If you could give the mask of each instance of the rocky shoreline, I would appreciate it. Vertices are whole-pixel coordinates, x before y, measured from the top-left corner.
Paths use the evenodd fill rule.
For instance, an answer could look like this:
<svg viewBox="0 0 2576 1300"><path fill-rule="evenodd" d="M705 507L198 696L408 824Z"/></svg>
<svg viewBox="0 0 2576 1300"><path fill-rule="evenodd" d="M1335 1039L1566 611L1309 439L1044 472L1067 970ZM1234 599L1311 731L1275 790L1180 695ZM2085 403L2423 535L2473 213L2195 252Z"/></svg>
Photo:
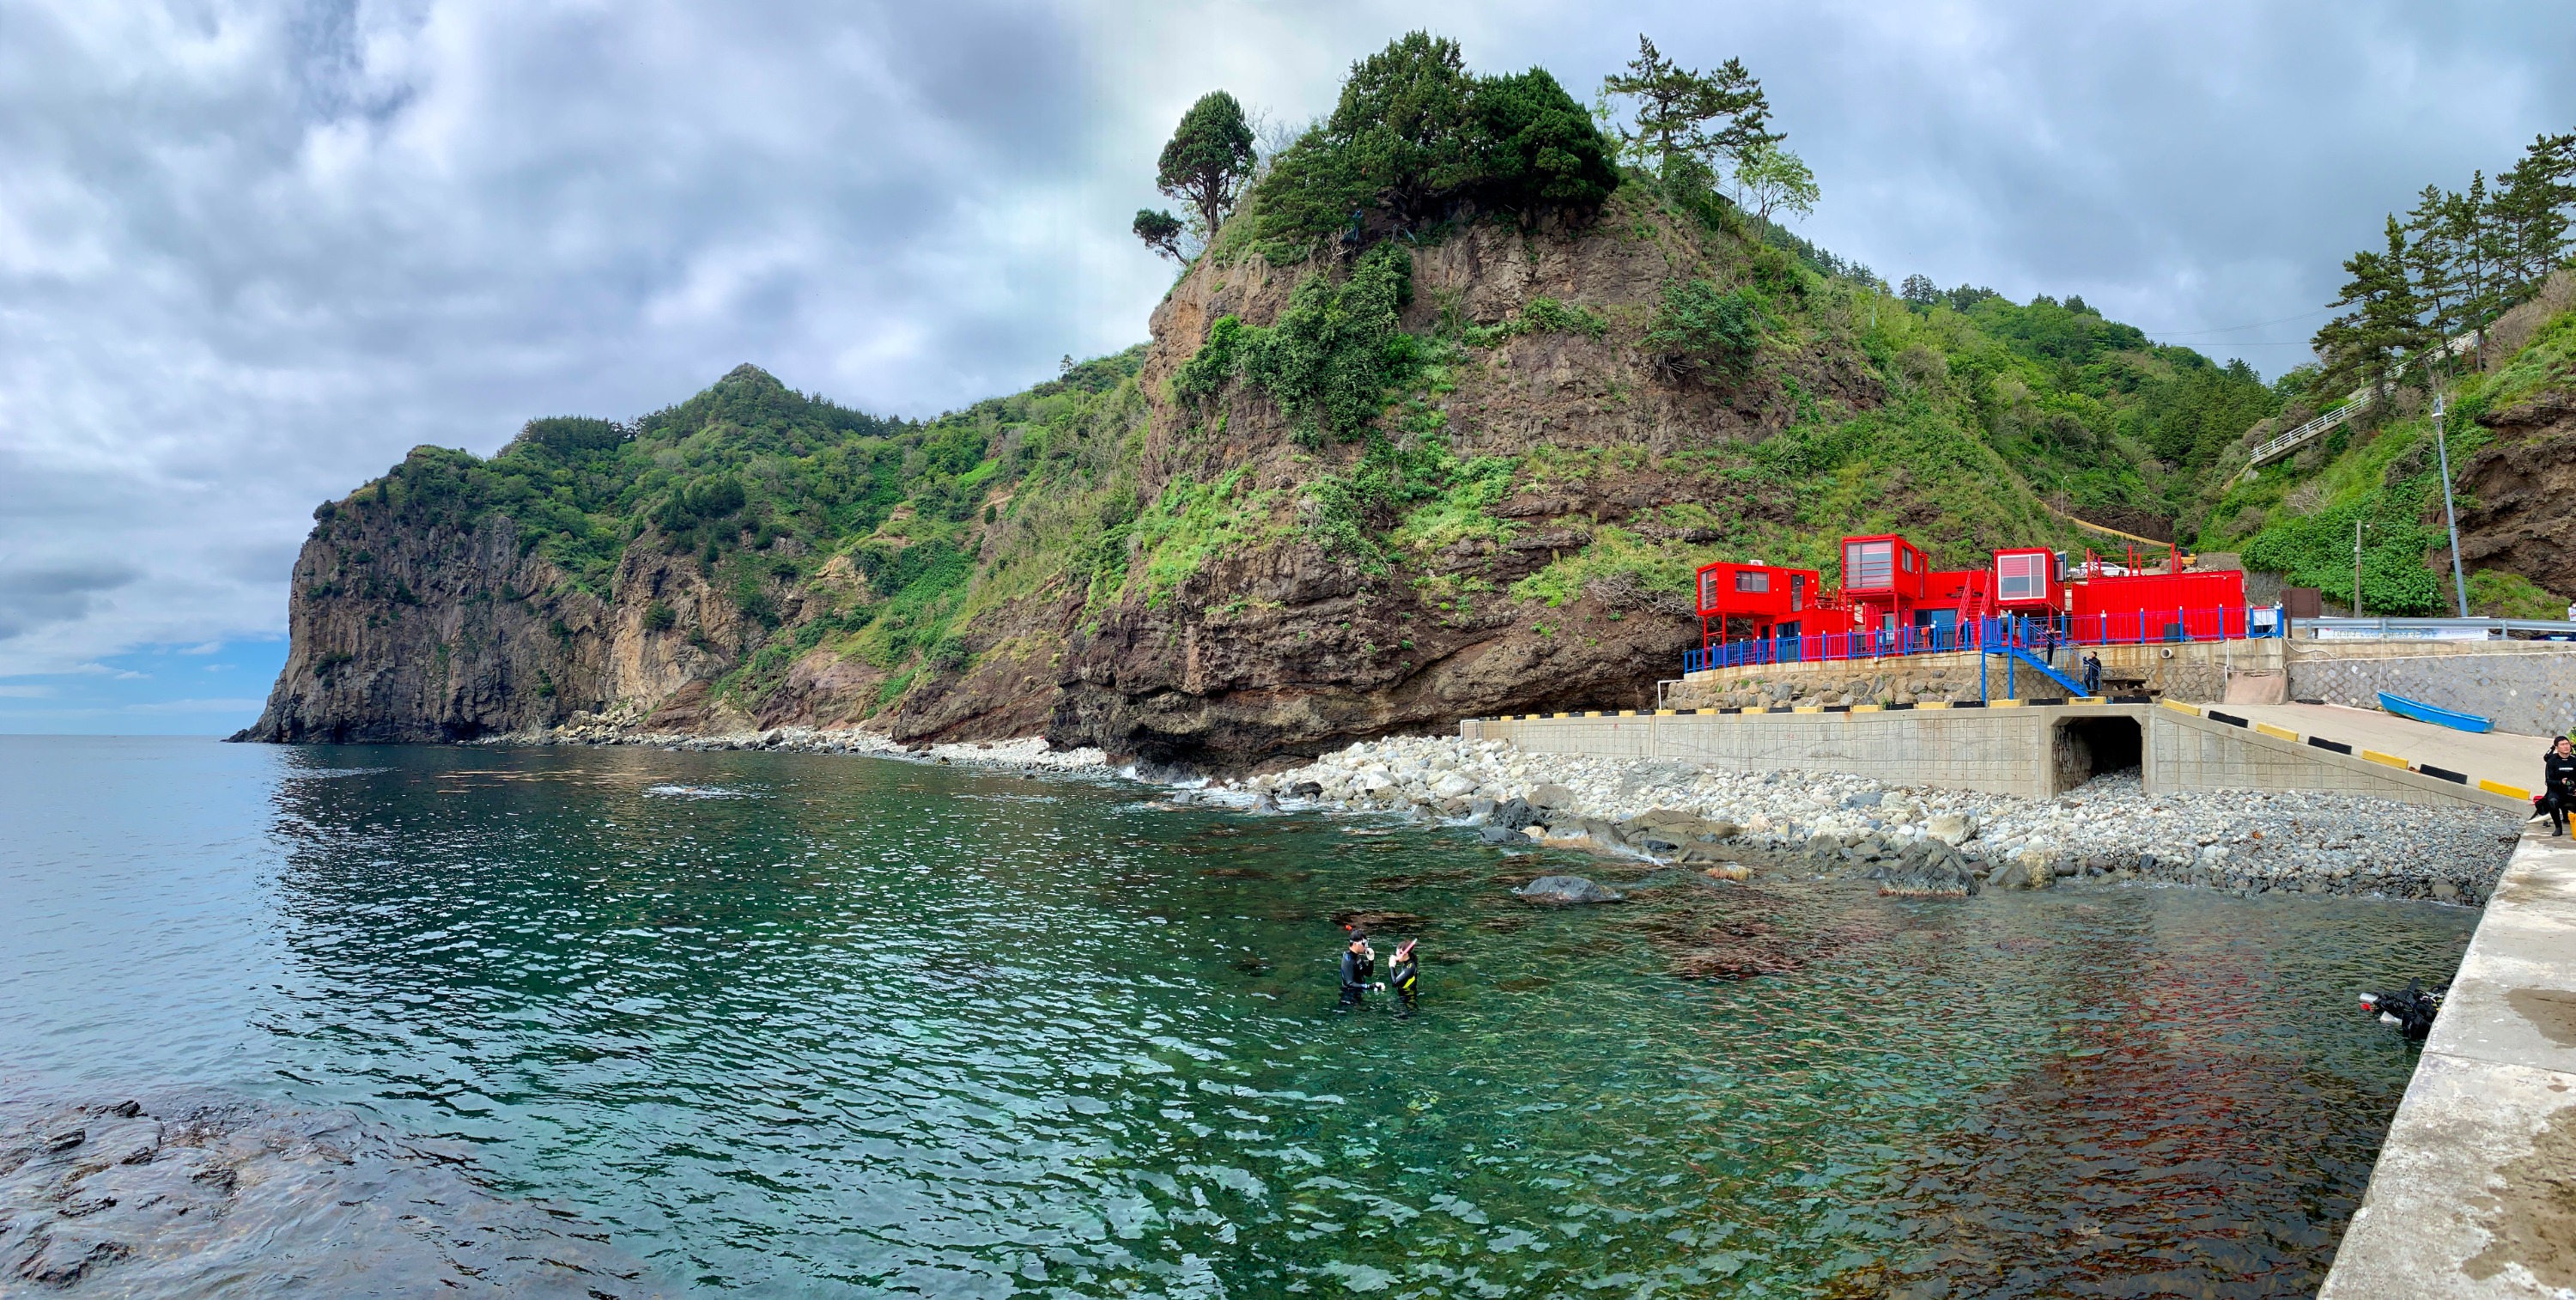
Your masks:
<svg viewBox="0 0 2576 1300"><path fill-rule="evenodd" d="M1817 870L1864 872L1890 893L1967 894L1989 887L2044 888L2079 882L2137 880L2203 886L2246 895L2285 891L2481 904L2492 891L2520 835L2522 820L2500 811L2435 808L2318 792L2219 791L2149 795L2134 770L2108 774L2055 799L2035 800L1946 789L1895 787L1857 776L1792 770L1739 772L1668 761L1525 753L1504 742L1435 737L1362 742L1304 767L1250 779L1240 788L1294 806L1402 812L1479 824L1490 842L1522 838L1550 846L1676 861L1724 858L1729 847L1792 855Z"/></svg>
<svg viewBox="0 0 2576 1300"><path fill-rule="evenodd" d="M137 1297L473 1294L619 1300L661 1293L641 1264L606 1246L606 1231L558 1208L494 1195L466 1175L470 1151L395 1134L346 1112L302 1110L202 1088L176 1088L132 1094L82 1095L15 1089L0 1092L0 1292Z"/></svg>
<svg viewBox="0 0 2576 1300"><path fill-rule="evenodd" d="M1392 813L1476 826L1489 841L1721 867L1722 876L1747 853L1786 854L1819 871L1866 873L1888 893L1947 895L2130 879L2207 887L2247 896L2280 891L2482 904L2506 865L2523 824L2509 812L2433 808L2315 791L2146 793L2135 770L2110 774L2048 801L1878 782L1864 777L1797 770L1738 772L1671 761L1520 752L1506 742L1431 735L1360 742L1301 767L1238 779L1169 781L1201 799L1265 809ZM761 750L896 757L938 763L1151 777L1111 766L1100 749L1052 750L1043 738L908 746L867 730L787 728L725 736L638 733L593 724L501 738L516 744L637 745L684 751Z"/></svg>

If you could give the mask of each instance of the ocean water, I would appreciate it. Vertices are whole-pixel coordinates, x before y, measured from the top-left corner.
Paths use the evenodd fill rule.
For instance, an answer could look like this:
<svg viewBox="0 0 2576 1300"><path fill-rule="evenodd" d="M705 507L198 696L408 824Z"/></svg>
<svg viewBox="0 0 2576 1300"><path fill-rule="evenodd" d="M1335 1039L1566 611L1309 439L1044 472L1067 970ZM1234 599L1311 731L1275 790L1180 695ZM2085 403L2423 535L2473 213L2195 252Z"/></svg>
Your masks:
<svg viewBox="0 0 2576 1300"><path fill-rule="evenodd" d="M1499 854L1458 831L1381 820L1178 808L1136 784L808 755L229 746L186 739L0 738L0 1078L105 1087L181 1081L363 1112L403 1131L462 1140L492 1187L579 1207L672 1293L820 1296L2295 1296L2315 1289L2413 1065L2413 1052L2354 1010L2354 991L2409 976L2448 979L2476 916L2428 905L2124 888L1917 902L1774 871L1732 888L1677 872L1622 880L1629 905L1554 913L1519 908L1504 886L1566 859ZM1429 954L1419 1016L1335 1010L1337 914L1385 912ZM1678 955L1734 944L1782 973L1713 982L1675 978Z"/></svg>

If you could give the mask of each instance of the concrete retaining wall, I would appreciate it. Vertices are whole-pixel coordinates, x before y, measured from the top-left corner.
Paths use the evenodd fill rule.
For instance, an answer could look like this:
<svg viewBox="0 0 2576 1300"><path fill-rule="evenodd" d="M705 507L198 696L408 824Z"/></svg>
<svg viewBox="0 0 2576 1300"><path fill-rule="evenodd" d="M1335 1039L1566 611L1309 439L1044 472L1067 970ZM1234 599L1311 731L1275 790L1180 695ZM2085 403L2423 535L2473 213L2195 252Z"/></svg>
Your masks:
<svg viewBox="0 0 2576 1300"><path fill-rule="evenodd" d="M1778 703L1831 695L1836 703L1910 703L1921 699L1972 700L1980 698L1980 654L1948 653L1808 664L1767 665L1689 673L1666 698L1670 707L1719 707L1727 704ZM2277 639L2060 648L2056 667L2071 678L2080 678L2082 653L2090 648L2103 660L2106 694L2141 693L2193 701L2221 701L2228 671L2277 670L2283 666L2284 643ZM2046 698L2063 695L2065 689L2026 668L2010 673L2000 658L1985 663L1988 698Z"/></svg>
<svg viewBox="0 0 2576 1300"><path fill-rule="evenodd" d="M2319 1300L2411 1300L2567 1296L2576 1288L2576 1084L2576 847L2527 833L2488 904L2380 1153L2368 1190L2344 1237Z"/></svg>
<svg viewBox="0 0 2576 1300"><path fill-rule="evenodd" d="M2094 745L2118 736L2101 728L2116 719L2134 728L2144 782L2150 791L2210 789L2289 789L2337 791L2434 806L2490 807L2529 811L2524 801L2372 759L2319 748L2291 732L2270 733L2231 723L2225 711L2184 705L2080 703L1970 708L1926 706L1904 709L1618 712L1465 720L1459 725L1462 738L1500 738L1533 752L1672 759L1744 770L1824 770L1861 775L1894 784L1935 786L2045 799L2091 777Z"/></svg>
<svg viewBox="0 0 2576 1300"><path fill-rule="evenodd" d="M2576 644L2547 642L2316 642L2288 641L2291 696L2374 709L2381 691L2491 718L2500 730L2543 736L2563 734L2576 717Z"/></svg>

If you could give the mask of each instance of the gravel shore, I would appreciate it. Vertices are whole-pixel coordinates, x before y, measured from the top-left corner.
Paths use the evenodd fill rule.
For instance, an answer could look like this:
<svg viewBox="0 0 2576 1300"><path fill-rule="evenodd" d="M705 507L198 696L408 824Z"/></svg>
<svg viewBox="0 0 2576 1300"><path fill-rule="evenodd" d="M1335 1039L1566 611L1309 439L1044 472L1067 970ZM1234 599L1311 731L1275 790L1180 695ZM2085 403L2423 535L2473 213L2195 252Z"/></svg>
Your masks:
<svg viewBox="0 0 2576 1300"><path fill-rule="evenodd" d="M1816 866L1911 880L1925 862L1973 871L1979 885L2035 888L2100 879L2144 879L2254 893L2283 890L2480 904L2493 888L2522 829L2521 819L2501 811L2427 807L2329 793L2234 791L2147 794L2135 770L2109 774L2054 799L2036 800L1945 789L1895 787L1860 777L1804 771L1735 772L1675 762L1524 753L1503 742L1434 737L1361 742L1300 769L1250 779L1241 788L1295 805L1417 811L1420 815L1487 824L1519 820L1518 799L1536 830L1509 828L1529 838L1661 858L1682 839L1803 855ZM1654 830L1690 818L1689 835Z"/></svg>
<svg viewBox="0 0 2576 1300"><path fill-rule="evenodd" d="M1986 887L2043 888L2090 881L2143 879L2254 894L2281 890L2478 904L2492 891L2523 825L2512 813L2415 805L2319 792L2216 791L2148 795L2134 769L2108 775L2047 801L1886 783L1861 777L1797 770L1738 772L1671 761L1525 753L1504 742L1434 736L1364 741L1293 770L1237 780L1184 783L1216 801L1299 808L1402 813L1505 830L1520 839L1622 856L1716 860L1698 844L1801 855L1817 869L1868 871L1897 892L1959 893ZM1053 750L1043 738L908 747L867 731L789 728L727 736L633 733L598 725L508 737L511 743L623 745L690 751L763 750L904 757L933 763L1112 774L1102 750Z"/></svg>

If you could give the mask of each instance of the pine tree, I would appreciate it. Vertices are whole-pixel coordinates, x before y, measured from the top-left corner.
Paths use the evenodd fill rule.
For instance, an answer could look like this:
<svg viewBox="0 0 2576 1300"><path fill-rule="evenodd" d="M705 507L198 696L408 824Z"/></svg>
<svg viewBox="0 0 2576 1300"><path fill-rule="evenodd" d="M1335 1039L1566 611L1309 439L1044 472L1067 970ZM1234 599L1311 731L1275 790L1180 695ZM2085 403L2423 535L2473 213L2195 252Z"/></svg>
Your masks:
<svg viewBox="0 0 2576 1300"><path fill-rule="evenodd" d="M2504 174L2491 206L2500 269L2498 298L2507 303L2524 299L2565 260L2568 250L2569 208L2576 203L2576 132L2556 136L2540 135L2511 170Z"/></svg>
<svg viewBox="0 0 2576 1300"><path fill-rule="evenodd" d="M1201 237L1211 240L1234 205L1254 167L1254 135L1236 98L1220 89L1202 96L1187 112L1160 154L1157 182L1160 193L1190 206L1198 217Z"/></svg>
<svg viewBox="0 0 2576 1300"><path fill-rule="evenodd" d="M2449 205L2448 237L2455 243L2454 264L2458 280L2462 321L2477 330L2479 345L2483 347L2485 327L2504 305L2499 261L2507 248L2481 171L2474 171L2470 188Z"/></svg>
<svg viewBox="0 0 2576 1300"><path fill-rule="evenodd" d="M1769 131L1766 92L1738 59L1731 58L1713 74L1697 74L1661 54L1649 37L1639 35L1639 55L1624 72L1603 79L1602 97L1623 96L1634 100L1633 126L1620 129L1624 153L1634 164L1652 164L1669 183L1703 170L1709 177L1737 168L1757 151L1780 143L1786 137Z"/></svg>
<svg viewBox="0 0 2576 1300"><path fill-rule="evenodd" d="M2350 277L2335 305L2352 309L2329 321L2314 337L2314 346L2326 363L2316 391L2335 393L2366 385L2384 399L2397 375L2397 369L2422 346L2421 305L2407 274L2408 252L2403 228L2392 214L2387 220L2385 251L2363 250L2342 264Z"/></svg>
<svg viewBox="0 0 2576 1300"><path fill-rule="evenodd" d="M2409 238L2405 263L2416 295L2425 310L2424 325L2434 337L2447 340L2462 329L2459 300L2461 288L2458 242L2453 236L2450 213L2459 196L2444 193L2438 186L2426 185L2403 230Z"/></svg>

